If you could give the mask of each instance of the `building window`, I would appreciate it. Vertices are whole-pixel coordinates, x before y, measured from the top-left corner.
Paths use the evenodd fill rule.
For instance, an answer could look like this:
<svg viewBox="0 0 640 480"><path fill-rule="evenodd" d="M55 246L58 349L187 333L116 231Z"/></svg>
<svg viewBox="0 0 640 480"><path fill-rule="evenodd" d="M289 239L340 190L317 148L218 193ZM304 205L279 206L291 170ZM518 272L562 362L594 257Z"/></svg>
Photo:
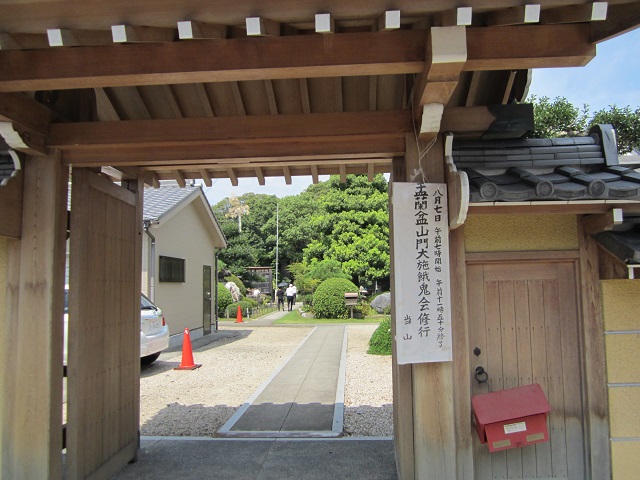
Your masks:
<svg viewBox="0 0 640 480"><path fill-rule="evenodd" d="M159 259L159 282L185 282L185 259L164 256L160 256Z"/></svg>

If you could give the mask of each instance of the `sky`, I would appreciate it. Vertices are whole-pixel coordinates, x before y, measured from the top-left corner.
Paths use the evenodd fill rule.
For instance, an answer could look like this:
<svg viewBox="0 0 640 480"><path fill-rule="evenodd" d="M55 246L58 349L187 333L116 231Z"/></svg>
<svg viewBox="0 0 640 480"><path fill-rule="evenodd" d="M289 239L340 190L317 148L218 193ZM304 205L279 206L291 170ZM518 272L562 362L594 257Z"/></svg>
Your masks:
<svg viewBox="0 0 640 480"><path fill-rule="evenodd" d="M640 106L640 28L597 45L597 55L586 67L542 69L533 70L529 94L540 97L545 96L551 98L564 97L576 106L588 105L591 113L614 104L620 107L629 106L634 109ZM284 178L265 178L265 186L260 186L256 178L240 178L238 187L233 187L229 179L215 179L212 187L204 187L206 196L212 205L229 196L240 196L249 192L275 195L279 198L298 194L312 183L311 175L303 177L292 177L292 185L286 185ZM328 179L328 176L320 176L321 181Z"/></svg>

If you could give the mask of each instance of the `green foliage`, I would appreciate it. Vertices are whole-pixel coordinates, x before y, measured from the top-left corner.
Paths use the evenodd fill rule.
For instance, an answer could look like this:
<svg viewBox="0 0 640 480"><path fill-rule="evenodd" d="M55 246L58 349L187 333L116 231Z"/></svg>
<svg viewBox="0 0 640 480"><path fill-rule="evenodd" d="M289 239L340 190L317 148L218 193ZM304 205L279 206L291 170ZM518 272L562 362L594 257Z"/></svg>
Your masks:
<svg viewBox="0 0 640 480"><path fill-rule="evenodd" d="M304 307L311 307L313 304L313 294L305 294L297 297L302 301Z"/></svg>
<svg viewBox="0 0 640 480"><path fill-rule="evenodd" d="M243 317L247 317L249 309L253 309L255 307L251 303L246 300L240 300L242 301L231 303L228 307L228 314L227 318L236 318L238 306L242 307L241 308ZM225 312L221 312L221 316L224 316Z"/></svg>
<svg viewBox="0 0 640 480"><path fill-rule="evenodd" d="M352 282L343 278L332 278L326 280L318 286L313 296L313 308L315 316L321 318L347 318L349 310L345 305L344 296L345 292L358 292L358 287Z"/></svg>
<svg viewBox="0 0 640 480"><path fill-rule="evenodd" d="M594 113L590 120L589 106L584 104L580 110L563 97L556 97L553 101L546 97L539 98L532 96L529 100L534 105L534 130L530 136L537 138L548 138L572 136L586 136L593 125L600 124L611 124L616 131L619 155L640 150L640 108L632 109L628 106L622 108L615 105L611 106L607 109L602 109Z"/></svg>
<svg viewBox="0 0 640 480"><path fill-rule="evenodd" d="M223 315L225 310L227 306L233 302L232 294L226 288L223 283L217 283L218 305L218 309L219 315Z"/></svg>
<svg viewBox="0 0 640 480"><path fill-rule="evenodd" d="M239 278L235 275L232 275L224 278L228 282L234 282L239 289L241 295L246 296L246 287L240 278Z"/></svg>
<svg viewBox="0 0 640 480"><path fill-rule="evenodd" d="M624 154L636 151L640 151L640 107L633 110L628 106L621 109L614 104L607 110L603 109L596 112L590 122L590 126L597 124L611 124L616 131L616 134L619 154Z"/></svg>
<svg viewBox="0 0 640 480"><path fill-rule="evenodd" d="M531 136L535 138L550 138L583 135L587 129L588 109L588 105L583 105L582 109L575 107L565 97L556 97L553 101L545 96L539 98L532 96L530 101L534 106L534 130Z"/></svg>
<svg viewBox="0 0 640 480"><path fill-rule="evenodd" d="M390 317L382 320L372 335L369 341L369 348L367 352L368 354L379 355L391 355L392 351L391 324Z"/></svg>

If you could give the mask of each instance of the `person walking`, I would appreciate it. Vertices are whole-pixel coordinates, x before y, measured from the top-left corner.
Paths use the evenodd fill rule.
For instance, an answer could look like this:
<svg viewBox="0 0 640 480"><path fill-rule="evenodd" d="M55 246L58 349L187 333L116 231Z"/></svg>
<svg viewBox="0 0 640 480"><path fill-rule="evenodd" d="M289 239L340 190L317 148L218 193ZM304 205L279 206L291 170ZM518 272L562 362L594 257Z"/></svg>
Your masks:
<svg viewBox="0 0 640 480"><path fill-rule="evenodd" d="M290 284L285 293L286 293L288 307L288 311L292 311L293 309L294 302L295 292L293 285L294 284Z"/></svg>
<svg viewBox="0 0 640 480"><path fill-rule="evenodd" d="M276 293L278 310L279 312L281 306L283 311L284 311L284 295L285 293L282 287L279 287Z"/></svg>

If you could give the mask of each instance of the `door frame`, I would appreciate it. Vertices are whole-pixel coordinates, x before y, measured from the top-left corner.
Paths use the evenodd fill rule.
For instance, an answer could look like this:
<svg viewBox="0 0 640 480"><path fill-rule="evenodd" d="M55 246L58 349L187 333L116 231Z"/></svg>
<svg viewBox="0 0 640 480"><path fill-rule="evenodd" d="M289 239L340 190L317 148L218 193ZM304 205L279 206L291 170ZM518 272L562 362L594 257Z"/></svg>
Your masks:
<svg viewBox="0 0 640 480"><path fill-rule="evenodd" d="M606 369L604 343L604 324L602 311L596 242L589 236L585 236L579 221L579 250L571 250L504 252L465 252L465 271L466 265L516 262L523 263L573 262L576 274L579 342L584 419L585 457L587 478L596 479L604 479L611 478L611 471ZM467 318L470 318L467 304ZM468 356L472 355L467 348Z"/></svg>
<svg viewBox="0 0 640 480"><path fill-rule="evenodd" d="M203 265L203 311L202 315L203 317L203 335L210 334L212 330L213 310L213 303L212 303L214 283L213 284L212 274L213 270L211 265ZM205 321L205 313L204 303L207 299L209 303L209 320L208 325ZM208 278L209 282L209 287L208 298L206 298L206 293L205 277L204 275L207 268L209 272Z"/></svg>

